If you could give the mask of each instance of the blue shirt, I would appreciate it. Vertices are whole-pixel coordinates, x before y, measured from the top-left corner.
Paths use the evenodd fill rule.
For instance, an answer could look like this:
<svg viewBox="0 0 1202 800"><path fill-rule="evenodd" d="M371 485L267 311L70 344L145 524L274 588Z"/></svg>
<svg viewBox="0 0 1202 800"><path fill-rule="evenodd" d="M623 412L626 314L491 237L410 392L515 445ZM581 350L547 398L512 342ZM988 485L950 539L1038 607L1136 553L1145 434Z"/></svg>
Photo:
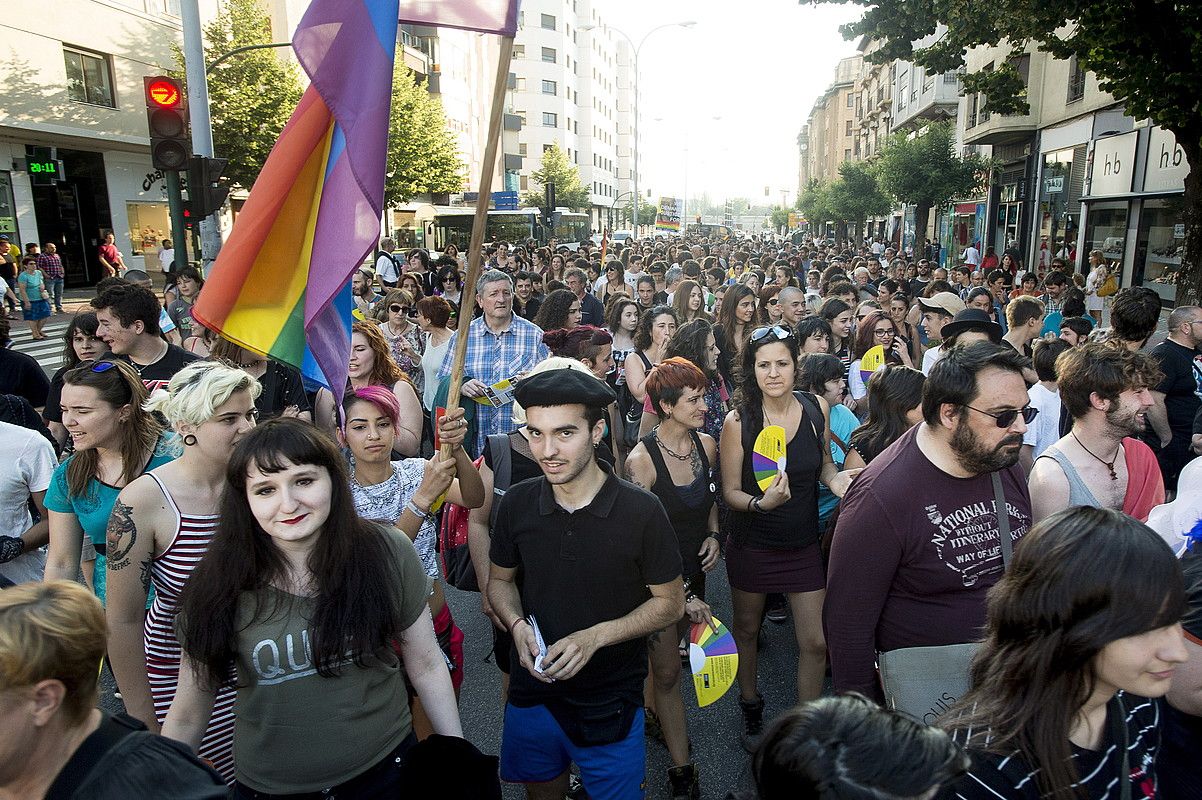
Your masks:
<svg viewBox="0 0 1202 800"><path fill-rule="evenodd" d="M543 330L514 313L507 327L497 333L488 328L483 317L479 317L470 322L463 374L464 380L477 379L488 386L530 370L550 354L542 340ZM483 404L476 406L476 439L474 452L481 453L487 435L511 432L517 427L512 420L512 402L499 407ZM451 336L439 375L440 379L450 375L458 333Z"/></svg>
<svg viewBox="0 0 1202 800"><path fill-rule="evenodd" d="M834 439L835 435L845 443L849 443L852 433L861 424L853 412L841 403L831 405L830 423L832 435L830 446L832 457L836 465L840 465L845 461L847 454ZM827 520L840 500L825 485L820 482L818 488L818 507L821 524L825 526Z"/></svg>

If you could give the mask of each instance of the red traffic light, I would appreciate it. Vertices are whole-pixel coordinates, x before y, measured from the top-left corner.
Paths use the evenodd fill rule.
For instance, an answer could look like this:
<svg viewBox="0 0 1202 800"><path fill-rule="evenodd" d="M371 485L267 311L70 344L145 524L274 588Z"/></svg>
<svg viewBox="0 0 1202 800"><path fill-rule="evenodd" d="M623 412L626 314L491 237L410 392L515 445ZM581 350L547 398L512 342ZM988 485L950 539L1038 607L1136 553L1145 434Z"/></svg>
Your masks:
<svg viewBox="0 0 1202 800"><path fill-rule="evenodd" d="M167 77L156 77L146 79L146 97L148 106L154 106L171 109L180 107L182 100L182 91L179 82Z"/></svg>

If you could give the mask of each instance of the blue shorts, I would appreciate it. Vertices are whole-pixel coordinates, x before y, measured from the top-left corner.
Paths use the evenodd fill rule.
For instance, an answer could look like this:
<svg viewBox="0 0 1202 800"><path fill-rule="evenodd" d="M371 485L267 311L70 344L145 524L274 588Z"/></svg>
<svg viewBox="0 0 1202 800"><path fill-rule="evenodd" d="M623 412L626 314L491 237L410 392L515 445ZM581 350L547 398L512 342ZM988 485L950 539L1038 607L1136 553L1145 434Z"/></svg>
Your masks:
<svg viewBox="0 0 1202 800"><path fill-rule="evenodd" d="M500 761L500 776L504 781L516 783L540 783L550 781L564 773L572 762L577 764L585 788L591 800L642 800L644 796L645 761L644 716L642 708L638 708L628 736L612 744L590 747L580 747L572 743L545 706L517 707L510 704L506 706Z"/></svg>

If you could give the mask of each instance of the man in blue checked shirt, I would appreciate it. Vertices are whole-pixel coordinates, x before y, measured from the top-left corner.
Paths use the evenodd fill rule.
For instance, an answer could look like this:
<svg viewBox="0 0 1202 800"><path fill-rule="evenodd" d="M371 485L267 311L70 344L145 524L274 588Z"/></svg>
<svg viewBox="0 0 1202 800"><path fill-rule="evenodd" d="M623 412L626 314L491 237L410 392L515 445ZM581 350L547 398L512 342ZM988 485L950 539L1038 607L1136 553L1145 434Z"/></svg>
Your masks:
<svg viewBox="0 0 1202 800"><path fill-rule="evenodd" d="M510 276L498 270L487 270L479 278L476 289L476 302L483 313L470 323L463 375L471 377L462 384L462 396L469 398L481 397L490 385L526 372L550 354L542 340L543 330L512 312L513 290ZM516 427L512 420L512 401L502 406L478 405L476 412L476 438L474 452L481 452L487 435L509 432ZM456 344L457 332L452 338L439 373L440 379L450 375Z"/></svg>

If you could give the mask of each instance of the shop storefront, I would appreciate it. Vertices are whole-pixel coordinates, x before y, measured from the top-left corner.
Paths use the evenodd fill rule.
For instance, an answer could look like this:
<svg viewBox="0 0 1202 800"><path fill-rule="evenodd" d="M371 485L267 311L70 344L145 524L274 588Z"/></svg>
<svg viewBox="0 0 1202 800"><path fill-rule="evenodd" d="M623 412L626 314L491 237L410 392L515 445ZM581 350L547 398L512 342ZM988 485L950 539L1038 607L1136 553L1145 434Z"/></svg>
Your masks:
<svg viewBox="0 0 1202 800"><path fill-rule="evenodd" d="M1142 186L1146 198L1142 201L1134 255L1132 283L1149 287L1158 292L1166 303L1172 305L1176 295L1176 275L1181 266L1185 232L1183 202L1184 182L1189 170L1183 151L1177 144L1173 134L1157 126L1148 131Z"/></svg>
<svg viewBox="0 0 1202 800"><path fill-rule="evenodd" d="M1064 258L1071 266L1079 261L1076 246L1080 223L1082 187L1086 170L1087 145L1079 145L1043 153L1039 186L1037 239L1034 264L1041 273L1048 269L1053 258Z"/></svg>

